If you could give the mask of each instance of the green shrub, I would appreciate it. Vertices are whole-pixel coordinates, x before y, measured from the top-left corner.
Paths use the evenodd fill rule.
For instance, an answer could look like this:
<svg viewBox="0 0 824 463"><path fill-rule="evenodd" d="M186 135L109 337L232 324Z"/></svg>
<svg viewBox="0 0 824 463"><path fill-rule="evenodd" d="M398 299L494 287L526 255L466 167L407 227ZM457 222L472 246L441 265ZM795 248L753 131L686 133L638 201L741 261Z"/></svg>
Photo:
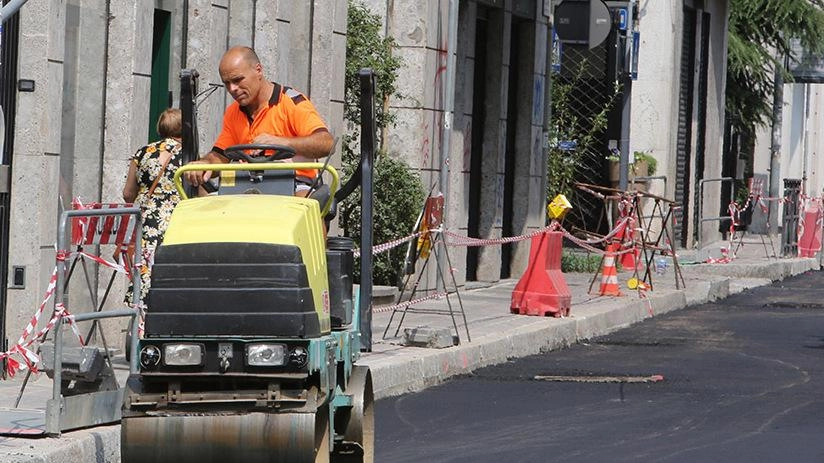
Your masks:
<svg viewBox="0 0 824 463"><path fill-rule="evenodd" d="M410 235L423 205L426 193L419 176L408 168L406 164L387 155L380 155L376 162L374 168L373 244L379 244ZM373 283L379 285L397 286L404 261L407 246L403 245L375 256L373 268ZM358 243L361 237L360 221L361 219L360 190L356 191L341 207L340 226ZM359 264L356 264L355 280L360 281Z"/></svg>
<svg viewBox="0 0 824 463"><path fill-rule="evenodd" d="M561 270L566 273L594 273L600 269L601 259L600 255L564 250L561 259Z"/></svg>
<svg viewBox="0 0 824 463"><path fill-rule="evenodd" d="M634 155L634 163L647 162L647 175L651 176L656 174L657 168L657 159L652 156L651 152L645 151L636 151L632 154Z"/></svg>

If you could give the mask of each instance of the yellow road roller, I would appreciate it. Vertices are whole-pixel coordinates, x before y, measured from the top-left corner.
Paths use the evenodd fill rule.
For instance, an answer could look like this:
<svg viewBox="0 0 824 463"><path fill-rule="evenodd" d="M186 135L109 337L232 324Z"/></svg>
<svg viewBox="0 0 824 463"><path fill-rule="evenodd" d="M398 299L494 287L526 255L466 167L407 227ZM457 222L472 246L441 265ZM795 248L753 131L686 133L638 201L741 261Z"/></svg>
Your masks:
<svg viewBox="0 0 824 463"><path fill-rule="evenodd" d="M275 161L293 154L288 147L246 145L225 150L228 157L248 162L190 166L179 169L174 182L185 197L180 175L187 170L212 170L221 172L220 194L183 199L173 212L162 246L156 252L146 310L144 336L132 344L138 372L128 378L122 411L122 462L372 462L374 458L374 424L372 379L368 367L357 365L361 349L359 297L353 294L353 241L344 237L325 238L324 220L338 185L338 176L334 168L322 163L283 163ZM293 197L288 172L310 168L324 171L332 178L321 197ZM288 194L270 194L279 184ZM261 156L248 157L254 150L266 152Z"/></svg>

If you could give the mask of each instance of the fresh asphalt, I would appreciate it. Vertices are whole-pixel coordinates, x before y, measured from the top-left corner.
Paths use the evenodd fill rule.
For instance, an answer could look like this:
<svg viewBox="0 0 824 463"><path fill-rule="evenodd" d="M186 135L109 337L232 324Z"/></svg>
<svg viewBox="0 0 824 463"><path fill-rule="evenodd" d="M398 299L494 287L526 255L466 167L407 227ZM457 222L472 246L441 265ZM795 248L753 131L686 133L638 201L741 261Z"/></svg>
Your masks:
<svg viewBox="0 0 824 463"><path fill-rule="evenodd" d="M642 461L687 462L824 462L824 290L824 272L810 272L771 285L752 289L726 299L658 316L623 330L564 349L488 367L422 392L377 401L376 407L376 461L389 463L420 462L633 462ZM564 376L564 382L549 381L536 376ZM664 376L660 382L638 382L654 379L654 375Z"/></svg>

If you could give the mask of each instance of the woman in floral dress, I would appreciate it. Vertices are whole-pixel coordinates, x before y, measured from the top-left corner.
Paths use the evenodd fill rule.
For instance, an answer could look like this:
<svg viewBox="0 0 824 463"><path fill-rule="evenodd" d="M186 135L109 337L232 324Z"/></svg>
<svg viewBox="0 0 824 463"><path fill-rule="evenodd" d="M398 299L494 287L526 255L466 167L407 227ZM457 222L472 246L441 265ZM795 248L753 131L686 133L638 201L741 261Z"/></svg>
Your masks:
<svg viewBox="0 0 824 463"><path fill-rule="evenodd" d="M132 156L123 192L123 199L140 207L143 224L142 233L143 265L140 270L141 278L141 291L140 304L142 308L150 285L151 268L155 250L161 243L173 210L181 198L174 185L173 178L176 171L183 163L181 152L182 120L180 109L168 109L160 115L156 128L162 139L141 148ZM131 282L125 298L126 304L131 304L133 288Z"/></svg>

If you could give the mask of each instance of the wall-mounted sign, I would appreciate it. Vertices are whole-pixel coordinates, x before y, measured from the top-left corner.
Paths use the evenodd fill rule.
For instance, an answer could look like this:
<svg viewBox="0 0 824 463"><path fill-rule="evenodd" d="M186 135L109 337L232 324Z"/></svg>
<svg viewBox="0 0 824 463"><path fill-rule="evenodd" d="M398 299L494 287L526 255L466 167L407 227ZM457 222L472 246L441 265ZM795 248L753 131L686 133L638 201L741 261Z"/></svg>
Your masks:
<svg viewBox="0 0 824 463"><path fill-rule="evenodd" d="M554 19L556 32L562 42L576 44L587 44L591 49L599 45L607 38L612 26L612 17L608 8L602 0L565 0L556 7Z"/></svg>
<svg viewBox="0 0 824 463"><path fill-rule="evenodd" d="M576 149L577 147L577 141L573 140L564 140L558 142L558 149L562 151L572 151Z"/></svg>
<svg viewBox="0 0 824 463"><path fill-rule="evenodd" d="M628 12L627 8L621 8L617 10L618 20L618 27L620 31L626 31L628 27Z"/></svg>
<svg viewBox="0 0 824 463"><path fill-rule="evenodd" d="M561 64L563 49L563 45L553 27L552 34L552 42L550 45L550 52L551 66L552 72L556 73L560 73L561 69Z"/></svg>

